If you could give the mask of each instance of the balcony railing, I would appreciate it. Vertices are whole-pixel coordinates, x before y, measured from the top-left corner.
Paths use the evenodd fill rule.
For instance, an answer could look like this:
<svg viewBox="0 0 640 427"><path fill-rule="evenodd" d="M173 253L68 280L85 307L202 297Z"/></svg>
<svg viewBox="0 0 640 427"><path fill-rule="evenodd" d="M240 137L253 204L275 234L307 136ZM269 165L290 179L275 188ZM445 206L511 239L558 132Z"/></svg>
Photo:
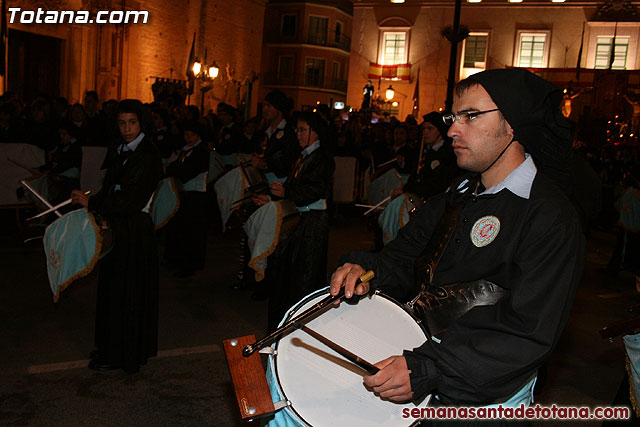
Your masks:
<svg viewBox="0 0 640 427"><path fill-rule="evenodd" d="M345 80L323 78L315 74L310 74L294 73L287 76L279 76L274 72L269 73L263 73L263 81L265 86L291 86L326 89L346 93L347 87L347 81Z"/></svg>
<svg viewBox="0 0 640 427"><path fill-rule="evenodd" d="M306 44L335 48L340 49L346 52L350 52L351 38L342 33L338 35L333 31L329 31L326 35L318 33L306 34L302 37L298 36L284 36L279 33L275 34L268 34L265 38L265 43L283 43Z"/></svg>

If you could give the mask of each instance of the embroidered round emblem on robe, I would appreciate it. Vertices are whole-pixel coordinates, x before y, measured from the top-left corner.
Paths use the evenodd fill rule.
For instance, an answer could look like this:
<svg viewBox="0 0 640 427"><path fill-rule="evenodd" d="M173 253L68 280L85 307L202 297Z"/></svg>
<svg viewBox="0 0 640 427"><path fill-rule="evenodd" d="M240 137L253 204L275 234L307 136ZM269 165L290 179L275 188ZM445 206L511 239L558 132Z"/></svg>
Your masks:
<svg viewBox="0 0 640 427"><path fill-rule="evenodd" d="M470 235L473 244L477 247L483 247L491 243L498 235L500 228L500 222L498 218L494 216L486 216L477 220L472 229Z"/></svg>
<svg viewBox="0 0 640 427"><path fill-rule="evenodd" d="M440 165L440 164L439 160L433 160L430 165L431 169L434 170Z"/></svg>
<svg viewBox="0 0 640 427"><path fill-rule="evenodd" d="M284 132L283 130L279 130L276 134L276 136L275 134L276 139L280 139L284 136Z"/></svg>

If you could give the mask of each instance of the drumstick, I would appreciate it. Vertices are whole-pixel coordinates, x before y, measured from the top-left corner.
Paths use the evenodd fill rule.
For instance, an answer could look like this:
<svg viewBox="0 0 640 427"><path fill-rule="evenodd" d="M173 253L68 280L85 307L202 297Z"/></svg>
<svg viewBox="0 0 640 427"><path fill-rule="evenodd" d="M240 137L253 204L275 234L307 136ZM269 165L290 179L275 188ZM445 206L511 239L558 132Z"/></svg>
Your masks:
<svg viewBox="0 0 640 427"><path fill-rule="evenodd" d="M363 359L315 331L304 325L300 329L338 353L354 364L360 367L371 375L374 375L380 370L369 362Z"/></svg>
<svg viewBox="0 0 640 427"><path fill-rule="evenodd" d="M380 209L384 209L383 207L379 206L368 205L362 204L357 204L356 202L355 206L358 207L369 208Z"/></svg>
<svg viewBox="0 0 640 427"><path fill-rule="evenodd" d="M25 180L21 180L20 183L24 186L36 196L43 204L49 208L52 208L52 205L36 190ZM60 217L63 216L57 211L54 212Z"/></svg>
<svg viewBox="0 0 640 427"><path fill-rule="evenodd" d="M38 218L67 205L71 203L72 199L70 198L65 201L58 204L58 205L54 206L49 209L42 212L32 217L27 219L27 221L32 220ZM88 195L91 191L86 191L85 193L84 191L84 195Z"/></svg>
<svg viewBox="0 0 640 427"><path fill-rule="evenodd" d="M363 216L365 216L374 210L380 207L381 207L381 205L390 200L391 196L388 196L380 202L372 207L363 214Z"/></svg>
<svg viewBox="0 0 640 427"><path fill-rule="evenodd" d="M25 165L11 158L7 157L7 160L15 165L20 167L32 173L33 175L38 176L42 176L43 174L44 173L36 169Z"/></svg>
<svg viewBox="0 0 640 427"><path fill-rule="evenodd" d="M331 307L334 302L345 300L344 286L337 295L333 296L330 295L306 310L273 332L255 343L248 345L243 349L243 356L247 357L264 347L277 338L290 330L297 329L302 326L302 322L319 313L323 310ZM356 286L361 283L367 282L373 279L375 274L371 269L361 276L356 282Z"/></svg>
<svg viewBox="0 0 640 427"><path fill-rule="evenodd" d="M378 169L385 166L397 161L397 158L394 157L394 158L383 163L377 166Z"/></svg>

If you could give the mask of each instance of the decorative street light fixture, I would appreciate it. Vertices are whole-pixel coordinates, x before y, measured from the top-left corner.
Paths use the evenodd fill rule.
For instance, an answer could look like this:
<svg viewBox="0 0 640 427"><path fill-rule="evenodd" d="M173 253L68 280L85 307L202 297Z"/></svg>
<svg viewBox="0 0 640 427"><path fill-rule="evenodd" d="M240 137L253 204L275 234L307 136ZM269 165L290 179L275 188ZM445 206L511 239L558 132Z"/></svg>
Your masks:
<svg viewBox="0 0 640 427"><path fill-rule="evenodd" d="M199 81L199 88L201 92L201 104L200 108L201 114L204 114L204 103L205 93L213 88L213 80L218 77L219 69L215 61L210 65L202 64L198 58L196 58L192 66L192 70L195 78ZM206 49L205 51L205 62L206 60Z"/></svg>
<svg viewBox="0 0 640 427"><path fill-rule="evenodd" d="M391 85L386 89L385 96L386 100L390 101L394 98L395 94L395 90L393 89Z"/></svg>

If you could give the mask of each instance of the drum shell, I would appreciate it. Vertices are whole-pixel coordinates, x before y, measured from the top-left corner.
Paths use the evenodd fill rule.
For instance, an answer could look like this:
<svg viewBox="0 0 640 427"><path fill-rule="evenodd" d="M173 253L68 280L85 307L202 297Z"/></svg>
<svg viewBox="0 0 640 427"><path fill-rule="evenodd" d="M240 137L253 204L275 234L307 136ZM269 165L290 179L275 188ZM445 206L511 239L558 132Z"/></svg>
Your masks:
<svg viewBox="0 0 640 427"><path fill-rule="evenodd" d="M273 344L276 354L270 357L268 368L268 382L275 402L285 399L291 405L275 414L274 425L325 425L330 422L332 426L353 425L368 426L407 425L406 420L402 418L402 409L417 407L412 403L401 405L382 400L364 388L361 377L366 373L343 359L327 347L321 347L318 341L314 349L312 339L301 331L295 331ZM413 315L404 307L388 296L378 294L370 298L365 298L357 304L373 304L367 308L341 303L342 310L332 308L307 323L309 327L331 339L369 362L373 363L395 354L401 354L403 349L409 349L419 346L427 340L427 334ZM314 304L327 295L327 290L323 289L308 296L291 309L281 324ZM341 329L347 335L362 332L363 340L358 342L344 342L344 336L334 337L328 328L332 330L341 322L345 323ZM387 344L394 349L377 349L370 353L370 347L378 345L377 338L381 328L386 330L382 332L385 340L396 340L393 344ZM363 323L354 320L359 312L373 314L370 329L361 330ZM296 395L305 384L291 384L291 378L305 382L308 395ZM297 354L297 346L303 350L312 349L310 354ZM388 317L390 313L401 318L397 324ZM296 339L301 340L303 345L293 344ZM334 383L332 379L337 371L338 376ZM308 369L298 371L301 365ZM333 390L336 384L343 388Z"/></svg>
<svg viewBox="0 0 640 427"><path fill-rule="evenodd" d="M281 201L282 214L283 218L280 230L279 239L281 241L286 240L296 228L300 221L300 213L295 205L292 201L286 199Z"/></svg>

